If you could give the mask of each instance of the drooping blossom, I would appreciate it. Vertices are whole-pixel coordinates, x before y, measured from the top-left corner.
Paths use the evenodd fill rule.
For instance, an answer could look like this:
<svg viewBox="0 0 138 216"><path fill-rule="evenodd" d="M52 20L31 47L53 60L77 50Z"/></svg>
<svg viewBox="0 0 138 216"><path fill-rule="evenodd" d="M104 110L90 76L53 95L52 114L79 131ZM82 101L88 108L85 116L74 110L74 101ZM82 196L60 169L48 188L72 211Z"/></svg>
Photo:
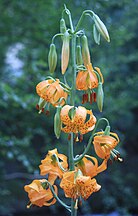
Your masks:
<svg viewBox="0 0 138 216"><path fill-rule="evenodd" d="M85 92L85 94L83 94L83 98L82 103L89 102L87 101L91 102L89 103L96 102L96 92L93 90L98 87L98 84L100 80L103 84L103 82L104 82L102 74L99 68L97 67L93 68L91 63L90 63L86 65L86 71L79 71L76 78L76 89L79 90L84 90ZM99 75L100 79L99 81L99 79L98 78ZM97 77L97 73L98 75Z"/></svg>
<svg viewBox="0 0 138 216"><path fill-rule="evenodd" d="M55 180L57 177L62 178L64 171L63 172L64 168L66 170L68 166L67 159L67 157L65 155L61 154L59 154L56 148L52 150L49 150L47 155L46 155L45 159L41 160L41 165L39 166L40 170L40 173L42 176L48 174L48 181L49 181L53 184ZM55 157L56 155L59 161L59 164Z"/></svg>
<svg viewBox="0 0 138 216"><path fill-rule="evenodd" d="M85 176L80 173L80 171L78 175L78 171L70 171L65 173L64 173L63 177L61 181L60 186L64 191L66 197L71 198L73 198L75 200L81 197L85 200L89 198L88 197L94 192L96 192L102 187L99 184L98 185L95 178L90 179L92 178L89 176Z"/></svg>
<svg viewBox="0 0 138 216"><path fill-rule="evenodd" d="M39 180L35 179L37 180L33 180L31 184L27 185L24 186L25 191L28 193L28 197L29 197L31 203L27 206L30 207L31 205L35 205L40 207L44 206L48 206L53 205L56 201L56 199L54 198L52 193L49 187L45 189L45 188L41 185L47 181L44 179ZM54 188L56 195L57 193L57 188L54 184L53 187Z"/></svg>
<svg viewBox="0 0 138 216"><path fill-rule="evenodd" d="M117 145L119 142L119 138L117 134L115 133L111 133L110 131L110 135L104 135L104 132L98 132L94 138L93 142L95 151L98 156L103 159L109 159L110 157L110 155L112 155L114 159L123 160L119 157L120 155L118 151L114 149Z"/></svg>
<svg viewBox="0 0 138 216"><path fill-rule="evenodd" d="M62 131L66 132L64 133L68 133L72 132L76 134L78 133L83 134L85 134L94 129L96 121L96 119L91 110L87 110L86 108L81 106L77 107L74 107L69 105L65 105L61 110L60 117L62 122L65 126L62 127ZM89 118L87 121L86 118L89 117Z"/></svg>
<svg viewBox="0 0 138 216"><path fill-rule="evenodd" d="M37 94L41 97L40 98L44 99L46 102L50 103L54 106L61 105L61 106L65 104L65 100L67 99L68 94L66 90L61 85L59 79L53 80L55 79L49 79L47 80L41 81L41 82L37 84L36 89ZM66 99L64 100L58 101L62 98Z"/></svg>
<svg viewBox="0 0 138 216"><path fill-rule="evenodd" d="M80 169L83 174L83 175L88 176L90 176L92 178L94 177L101 172L102 172L107 169L107 161L106 159L104 160L103 161L100 166L99 164L98 166L98 160L94 157L87 155L85 155L82 160L79 161L77 165L77 168Z"/></svg>

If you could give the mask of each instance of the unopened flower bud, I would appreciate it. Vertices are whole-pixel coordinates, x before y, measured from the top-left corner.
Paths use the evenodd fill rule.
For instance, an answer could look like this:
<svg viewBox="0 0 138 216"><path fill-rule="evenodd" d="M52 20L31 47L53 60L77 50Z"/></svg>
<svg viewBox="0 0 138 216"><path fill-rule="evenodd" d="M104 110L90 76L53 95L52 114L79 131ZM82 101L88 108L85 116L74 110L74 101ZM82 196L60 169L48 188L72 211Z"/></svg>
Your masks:
<svg viewBox="0 0 138 216"><path fill-rule="evenodd" d="M49 52L48 59L49 69L52 74L55 70L57 63L57 54L55 44L52 43L50 46L50 51Z"/></svg>
<svg viewBox="0 0 138 216"><path fill-rule="evenodd" d="M110 125L106 126L104 133L104 135L106 135L110 136L110 126L108 126Z"/></svg>
<svg viewBox="0 0 138 216"><path fill-rule="evenodd" d="M77 65L82 65L83 63L82 54L81 50L81 46L79 45L77 45L76 52L76 59Z"/></svg>
<svg viewBox="0 0 138 216"><path fill-rule="evenodd" d="M82 45L82 56L84 64L86 67L89 63L90 65L91 60L90 62L90 54L89 50L87 37L84 35L81 37Z"/></svg>
<svg viewBox="0 0 138 216"><path fill-rule="evenodd" d="M110 38L106 27L105 25L101 20L96 14L93 14L93 20L94 18L95 25L100 34L109 42L110 42Z"/></svg>
<svg viewBox="0 0 138 216"><path fill-rule="evenodd" d="M95 25L94 23L93 28L93 34L95 43L99 45L100 43L100 34Z"/></svg>
<svg viewBox="0 0 138 216"><path fill-rule="evenodd" d="M60 117L61 108L63 107L59 106L58 105L56 113L54 117L54 131L57 138L58 140L60 136L62 123Z"/></svg>
<svg viewBox="0 0 138 216"><path fill-rule="evenodd" d="M66 27L65 20L62 18L60 21L60 33L64 34L66 31Z"/></svg>
<svg viewBox="0 0 138 216"><path fill-rule="evenodd" d="M66 31L63 36L62 52L61 57L61 64L62 74L64 74L68 66L69 60L69 55L70 51L69 46L70 40L70 36L68 32L69 31Z"/></svg>
<svg viewBox="0 0 138 216"><path fill-rule="evenodd" d="M102 84L102 82L99 82L97 92L97 105L99 109L99 110L101 113L103 108L104 94Z"/></svg>

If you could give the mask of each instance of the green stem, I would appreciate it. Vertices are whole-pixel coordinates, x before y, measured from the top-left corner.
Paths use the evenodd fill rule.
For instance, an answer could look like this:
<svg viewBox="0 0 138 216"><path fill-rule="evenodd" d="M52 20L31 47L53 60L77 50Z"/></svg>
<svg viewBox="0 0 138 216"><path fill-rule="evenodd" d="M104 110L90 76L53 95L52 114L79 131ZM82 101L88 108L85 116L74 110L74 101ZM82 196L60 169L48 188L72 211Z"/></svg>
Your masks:
<svg viewBox="0 0 138 216"><path fill-rule="evenodd" d="M85 156L85 153L86 155L89 150L90 149L93 138L94 135L98 127L100 122L102 121L106 121L107 125L108 126L109 126L109 122L106 118L102 118L98 120L97 124L96 124L91 136L90 136L87 147L86 147L84 151L81 155L76 157L75 159L74 157L74 162L77 163Z"/></svg>
<svg viewBox="0 0 138 216"><path fill-rule="evenodd" d="M63 34L61 33L57 33L57 34L53 36L52 41L53 44L55 39L55 38L59 36L63 36Z"/></svg>
<svg viewBox="0 0 138 216"><path fill-rule="evenodd" d="M80 27L80 26L82 23L84 16L85 15L88 13L92 14L93 16L94 12L91 10L87 10L83 11L83 12L80 18L76 27L75 32L76 33Z"/></svg>
<svg viewBox="0 0 138 216"><path fill-rule="evenodd" d="M73 133L71 133L71 138L69 142L69 165L70 171L73 171L75 166L74 161L74 150L73 152L74 148L73 150L74 138Z"/></svg>
<svg viewBox="0 0 138 216"><path fill-rule="evenodd" d="M71 40L71 52L72 68L72 85L70 97L70 105L75 106L75 102L76 86L76 35L74 33L74 29L73 25L70 11L65 7L66 11L67 15L68 13L70 25L72 37ZM71 138L69 144L69 167L71 171L75 170L74 155L74 136L72 132L71 134ZM72 198L71 201L71 216L77 216L77 208L75 208L75 202Z"/></svg>
<svg viewBox="0 0 138 216"><path fill-rule="evenodd" d="M71 212L70 207L71 206L66 205L57 195L54 190L53 186L47 181L47 182L49 186L51 191L52 191L53 195L57 201L69 211Z"/></svg>

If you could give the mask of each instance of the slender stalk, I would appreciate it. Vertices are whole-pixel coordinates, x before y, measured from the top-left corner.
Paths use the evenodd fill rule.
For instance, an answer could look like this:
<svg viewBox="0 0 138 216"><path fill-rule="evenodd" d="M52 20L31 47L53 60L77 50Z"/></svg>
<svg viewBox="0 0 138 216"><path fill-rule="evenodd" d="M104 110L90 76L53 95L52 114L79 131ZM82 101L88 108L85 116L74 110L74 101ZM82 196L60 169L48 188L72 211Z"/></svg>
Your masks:
<svg viewBox="0 0 138 216"><path fill-rule="evenodd" d="M106 118L103 118L99 119L92 133L92 134L89 139L88 144L84 151L79 157L75 158L74 159L75 164L76 163L80 161L85 155L85 153L86 155L89 150L90 149L93 138L94 135L98 127L100 122L103 121L104 121L108 124L106 125L109 126L109 122Z"/></svg>
<svg viewBox="0 0 138 216"><path fill-rule="evenodd" d="M76 33L80 27L80 26L82 23L84 16L84 15L91 14L93 15L95 13L91 10L87 10L83 11L83 12L80 18L76 27L75 32Z"/></svg>
<svg viewBox="0 0 138 216"><path fill-rule="evenodd" d="M72 35L71 42L71 51L72 73L72 85L70 97L70 105L75 106L75 102L76 86L76 49L75 51L76 47L76 35L74 33L74 29L73 25L70 11L67 8L66 11L67 15L68 13L70 25ZM71 171L72 169L72 172L75 168L74 157L74 136L72 132L71 134L71 138L69 144L69 167ZM71 201L71 216L77 216L77 209L75 205L75 202L72 198Z"/></svg>
<svg viewBox="0 0 138 216"><path fill-rule="evenodd" d="M71 138L69 142L69 167L72 172L74 169L75 164L74 163L74 151L73 147L74 141L73 142L74 138L73 133L71 133Z"/></svg>

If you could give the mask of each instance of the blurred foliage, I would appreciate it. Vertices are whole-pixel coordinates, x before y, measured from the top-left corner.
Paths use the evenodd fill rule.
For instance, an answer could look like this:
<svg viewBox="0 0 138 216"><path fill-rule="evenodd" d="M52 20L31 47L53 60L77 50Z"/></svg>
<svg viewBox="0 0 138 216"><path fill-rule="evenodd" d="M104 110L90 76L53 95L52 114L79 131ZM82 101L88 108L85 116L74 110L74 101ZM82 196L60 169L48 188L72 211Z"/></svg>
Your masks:
<svg viewBox="0 0 138 216"><path fill-rule="evenodd" d="M44 115L38 115L35 107L38 101L38 97L35 92L35 87L37 83L45 78L48 73L47 56L52 36L59 32L59 22L63 8L63 2L60 0L23 0L0 0L0 64L1 68L0 77L0 149L0 179L1 183L0 188L1 193L0 200L0 215L30 215L32 211L34 215L41 215L49 209L45 208L39 209L39 214L35 213L38 209L26 210L27 196L23 190L23 186L31 181L39 172L38 166L48 150L57 147L61 153L66 153L67 147L66 136L63 135L59 140L56 139L53 130L53 122L54 108L51 109L51 114L48 118ZM101 115L94 106L94 112L98 117L103 116L108 118L112 126L112 130L118 132L120 137L121 143L119 149L124 159L124 163L120 164L116 163L109 167L109 170L98 177L102 188L100 192L92 196L80 209L80 214L99 212L105 213L116 211L121 215L131 215L138 212L138 184L137 179L138 167L135 166L138 162L137 154L138 150L137 140L138 110L137 89L138 77L138 39L137 6L138 0L124 0L118 1L114 0L72 1L65 1L72 14L75 25L83 10L88 9L92 9L99 15L106 25L109 31L112 43L108 44L102 39L100 46L94 44L92 36L92 24L88 17L84 21L82 28L84 28L89 38L89 44L91 47L92 61L95 66L99 66L103 72L105 79L105 85L104 89L105 93L104 111ZM59 39L56 39L59 61L55 76L60 76L60 53L61 43ZM50 209L53 215L61 208L57 204ZM81 98L78 98L78 103L81 103ZM81 144L79 150L81 152L82 146ZM60 197L64 198L62 192Z"/></svg>

